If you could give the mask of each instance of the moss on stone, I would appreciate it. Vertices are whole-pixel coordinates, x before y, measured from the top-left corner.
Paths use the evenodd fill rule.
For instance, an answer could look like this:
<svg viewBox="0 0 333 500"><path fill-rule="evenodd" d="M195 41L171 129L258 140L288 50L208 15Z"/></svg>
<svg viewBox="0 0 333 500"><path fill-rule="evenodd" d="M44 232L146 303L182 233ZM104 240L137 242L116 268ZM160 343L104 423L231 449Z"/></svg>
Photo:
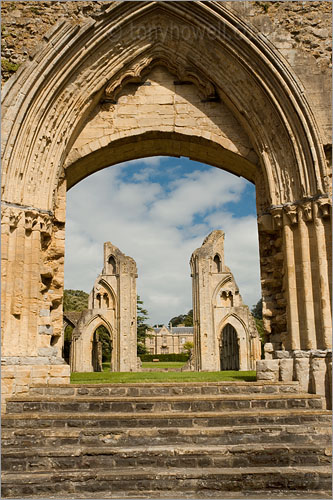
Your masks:
<svg viewBox="0 0 333 500"><path fill-rule="evenodd" d="M3 58L1 60L1 67L2 71L7 72L14 73L18 70L19 66L19 64L15 63L13 63Z"/></svg>

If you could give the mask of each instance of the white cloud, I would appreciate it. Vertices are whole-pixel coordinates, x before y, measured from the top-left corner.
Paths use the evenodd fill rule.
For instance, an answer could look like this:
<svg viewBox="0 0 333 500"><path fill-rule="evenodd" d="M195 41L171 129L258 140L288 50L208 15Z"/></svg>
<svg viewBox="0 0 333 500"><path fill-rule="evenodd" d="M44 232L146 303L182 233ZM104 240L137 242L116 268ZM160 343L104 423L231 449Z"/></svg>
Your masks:
<svg viewBox="0 0 333 500"><path fill-rule="evenodd" d="M237 218L224 207L229 202L241 202L243 193L247 185L246 181L212 167L203 168L188 160L171 159L158 157L130 162L98 172L73 188L68 194L66 241L65 287L89 291L102 267L104 241L110 241L136 260L139 274L137 288L153 323L166 323L171 317L186 312L192 307L191 283L189 261L192 252L201 245L208 233L214 229L222 229L226 232L225 251L226 262L234 274L245 302L252 306L260 297L257 231L255 217L251 215Z"/></svg>

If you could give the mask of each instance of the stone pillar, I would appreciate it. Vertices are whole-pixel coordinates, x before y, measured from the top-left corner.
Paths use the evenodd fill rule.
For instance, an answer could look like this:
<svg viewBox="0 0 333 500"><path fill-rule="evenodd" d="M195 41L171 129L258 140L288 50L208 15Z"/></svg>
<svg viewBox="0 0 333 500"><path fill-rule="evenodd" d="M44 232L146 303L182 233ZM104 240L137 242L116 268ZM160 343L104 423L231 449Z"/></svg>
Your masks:
<svg viewBox="0 0 333 500"><path fill-rule="evenodd" d="M321 334L316 347L323 349L327 349L332 347L332 320L330 302L330 289L329 284L328 261L324 224L322 218L330 218L330 203L324 199L314 204L314 212L315 228L317 251L319 278L320 309L321 319Z"/></svg>
<svg viewBox="0 0 333 500"><path fill-rule="evenodd" d="M288 336L289 336L286 348L297 349L300 347L300 339L299 324L298 307L297 294L296 273L294 249L294 232L291 226L291 221L285 212L283 215L283 238L284 246L285 268L285 277L287 300L287 314Z"/></svg>
<svg viewBox="0 0 333 500"><path fill-rule="evenodd" d="M2 382L3 386L2 403L12 394L26 393L33 383L69 383L69 368L62 358L61 345L62 321L63 266L64 260L64 222L57 219L51 212L5 204L2 211L2 239L3 243L2 254L3 267L2 272ZM58 237L62 230L62 239Z"/></svg>
<svg viewBox="0 0 333 500"><path fill-rule="evenodd" d="M332 351L328 351L326 358L326 395L327 395L326 399L327 409L332 409Z"/></svg>
<svg viewBox="0 0 333 500"><path fill-rule="evenodd" d="M309 385L310 381L309 377L310 363L309 365L310 357L310 351L296 350L293 351L294 363L294 380L299 381L299 386L300 392L309 392Z"/></svg>
<svg viewBox="0 0 333 500"><path fill-rule="evenodd" d="M312 222L312 208L311 203L303 204L303 207L298 207L298 213L300 244L302 283L302 300L304 316L304 325L303 329L304 333L303 345L305 349L316 349L316 331L314 314L313 291L313 286L310 249L309 236L307 224Z"/></svg>

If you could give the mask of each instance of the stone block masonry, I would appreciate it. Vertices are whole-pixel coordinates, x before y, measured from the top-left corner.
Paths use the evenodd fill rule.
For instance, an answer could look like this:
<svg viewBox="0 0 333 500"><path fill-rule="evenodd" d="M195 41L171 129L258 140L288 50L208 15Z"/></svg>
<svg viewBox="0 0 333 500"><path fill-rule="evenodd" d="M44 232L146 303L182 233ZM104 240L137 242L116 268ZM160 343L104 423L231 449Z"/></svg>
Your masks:
<svg viewBox="0 0 333 500"><path fill-rule="evenodd" d="M325 37L330 21L330 2L197 2L11 2L3 4L4 79L13 73L3 86L2 170L2 355L6 358L45 357L45 365L61 363L63 272L65 240L66 190L97 170L128 160L157 155L186 156L244 177L256 186L264 326L267 342L274 350L268 353L274 361L276 351L329 351L331 347L331 170L329 162L331 155L331 96L330 43ZM324 370L330 374L331 364L329 358L313 358L308 378L313 390L323 392L323 382L317 375ZM289 377L291 363L285 363L280 376ZM303 369L308 361L295 359L295 364ZM11 64L22 64L16 72Z"/></svg>

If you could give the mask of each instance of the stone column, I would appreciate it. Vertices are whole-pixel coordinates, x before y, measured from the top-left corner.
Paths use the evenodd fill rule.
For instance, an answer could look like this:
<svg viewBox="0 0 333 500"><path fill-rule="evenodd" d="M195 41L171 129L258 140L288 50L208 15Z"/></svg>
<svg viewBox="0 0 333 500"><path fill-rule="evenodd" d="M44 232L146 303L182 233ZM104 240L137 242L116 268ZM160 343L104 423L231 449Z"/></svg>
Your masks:
<svg viewBox="0 0 333 500"><path fill-rule="evenodd" d="M320 337L317 342L317 347L323 349L332 348L332 320L330 304L330 293L328 269L328 264L325 233L325 230L322 218L330 216L330 205L327 200L322 200L314 204L314 215L318 263L319 277L320 308L321 320L321 328Z"/></svg>
<svg viewBox="0 0 333 500"><path fill-rule="evenodd" d="M23 207L4 205L2 216L4 250L2 257L4 264L2 286L3 311L2 350L2 405L7 397L14 394L26 393L31 385L37 383L53 384L69 382L69 367L61 357L61 349L57 345L57 339L61 338L62 324L62 308L63 272L61 273L64 251L64 238L60 245L56 236L61 224L51 212Z"/></svg>
<svg viewBox="0 0 333 500"><path fill-rule="evenodd" d="M293 231L291 227L291 221L285 212L283 215L283 229L284 245L286 290L287 300L287 313L288 335L288 339L286 347L292 350L299 349L300 345L299 319L297 295L296 272L295 266L294 243L294 238Z"/></svg>
<svg viewBox="0 0 333 500"><path fill-rule="evenodd" d="M302 346L306 349L314 349L317 347L316 338L316 330L314 314L313 287L310 250L309 237L307 223L311 223L312 219L312 210L311 203L307 203L302 207L298 207L298 224L300 240L300 249L302 278L302 296L303 312L304 316L303 323L304 338L302 340Z"/></svg>

